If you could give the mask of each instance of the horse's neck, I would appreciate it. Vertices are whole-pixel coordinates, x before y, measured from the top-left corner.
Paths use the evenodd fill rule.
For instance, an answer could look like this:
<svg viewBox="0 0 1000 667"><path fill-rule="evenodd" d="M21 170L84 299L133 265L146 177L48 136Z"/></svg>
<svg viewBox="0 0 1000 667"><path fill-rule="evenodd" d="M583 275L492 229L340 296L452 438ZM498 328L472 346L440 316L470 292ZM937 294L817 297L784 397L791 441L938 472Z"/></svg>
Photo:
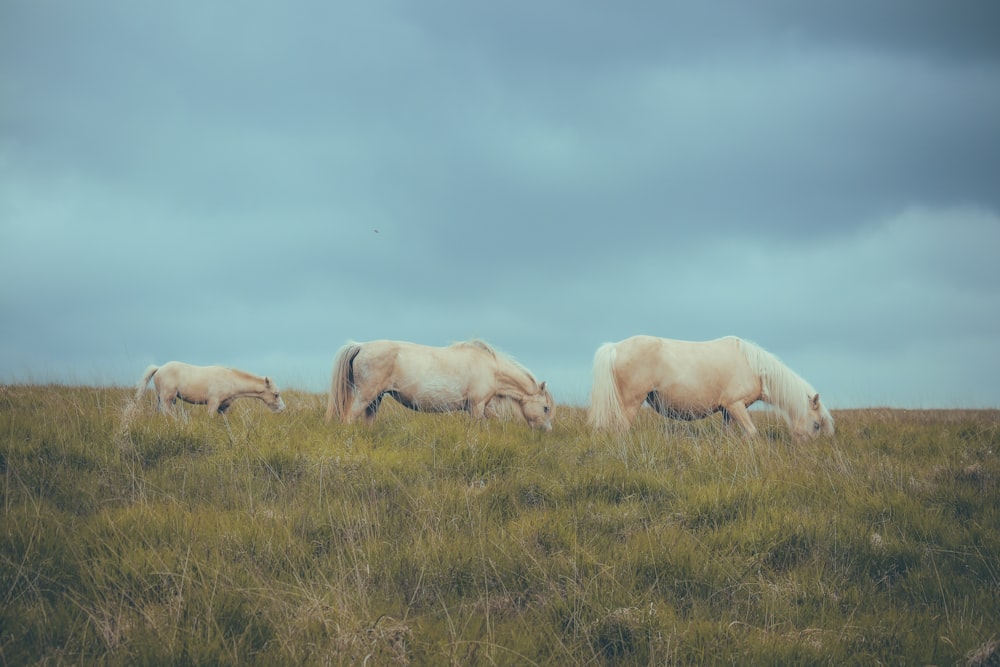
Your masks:
<svg viewBox="0 0 1000 667"><path fill-rule="evenodd" d="M806 401L813 391L810 385L776 357L758 346L741 341L747 359L760 381L762 394L760 399L779 409L789 417L794 419L807 410Z"/></svg>
<svg viewBox="0 0 1000 667"><path fill-rule="evenodd" d="M774 364L768 368L766 374L761 377L763 400L784 412L793 419L801 415L807 408L806 404L812 389L806 382L786 366L775 360Z"/></svg>
<svg viewBox="0 0 1000 667"><path fill-rule="evenodd" d="M229 369L233 379L239 388L238 394L242 396L251 396L259 394L264 388L265 382L265 378L237 369Z"/></svg>
<svg viewBox="0 0 1000 667"><path fill-rule="evenodd" d="M536 383L533 377L524 369L509 360L498 359L497 385L498 395L516 399L536 393Z"/></svg>

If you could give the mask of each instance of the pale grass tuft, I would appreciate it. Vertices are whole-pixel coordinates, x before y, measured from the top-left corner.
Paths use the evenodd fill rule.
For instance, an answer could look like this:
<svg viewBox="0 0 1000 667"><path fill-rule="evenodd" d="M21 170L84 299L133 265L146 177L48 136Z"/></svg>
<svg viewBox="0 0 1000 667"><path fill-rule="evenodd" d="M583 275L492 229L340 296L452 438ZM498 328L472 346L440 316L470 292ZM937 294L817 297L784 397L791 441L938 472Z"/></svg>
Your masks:
<svg viewBox="0 0 1000 667"><path fill-rule="evenodd" d="M1000 638L992 637L967 655L967 663L968 667L993 667L1000 664Z"/></svg>

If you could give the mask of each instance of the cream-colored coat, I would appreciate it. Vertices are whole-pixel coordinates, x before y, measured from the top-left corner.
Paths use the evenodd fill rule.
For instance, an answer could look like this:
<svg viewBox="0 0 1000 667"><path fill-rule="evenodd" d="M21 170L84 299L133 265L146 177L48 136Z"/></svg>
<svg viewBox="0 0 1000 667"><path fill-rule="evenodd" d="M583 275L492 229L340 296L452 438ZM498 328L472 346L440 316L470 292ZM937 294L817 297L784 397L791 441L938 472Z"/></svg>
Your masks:
<svg viewBox="0 0 1000 667"><path fill-rule="evenodd" d="M482 341L461 342L447 347L431 347L403 341L380 340L364 343L349 343L340 349L334 363L326 419L336 416L347 424L362 416L368 424L374 420L382 398L388 394L405 406L414 410L433 412L468 411L474 418L486 418L486 405L496 397L508 398L516 402L530 427L550 430L554 407L553 399L544 382L539 384L528 370Z"/></svg>
<svg viewBox="0 0 1000 667"><path fill-rule="evenodd" d="M168 413L177 398L189 403L207 405L210 413L225 413L235 399L243 397L259 398L274 411L279 412L285 409L285 405L276 386L269 377L261 377L240 370L216 366L196 366L173 360L160 366L149 365L137 386L136 400L140 399L150 379L153 379L160 411Z"/></svg>
<svg viewBox="0 0 1000 667"><path fill-rule="evenodd" d="M833 419L813 388L770 353L753 344L735 337L728 337L706 342L683 341L640 335L615 343L607 343L597 350L594 360L594 380L588 418L595 428L624 431L630 427L644 401L665 417L688 420L699 419L721 411L726 421L735 420L749 436L757 432L747 408L759 400L772 404L784 415L795 438L834 433Z"/></svg>

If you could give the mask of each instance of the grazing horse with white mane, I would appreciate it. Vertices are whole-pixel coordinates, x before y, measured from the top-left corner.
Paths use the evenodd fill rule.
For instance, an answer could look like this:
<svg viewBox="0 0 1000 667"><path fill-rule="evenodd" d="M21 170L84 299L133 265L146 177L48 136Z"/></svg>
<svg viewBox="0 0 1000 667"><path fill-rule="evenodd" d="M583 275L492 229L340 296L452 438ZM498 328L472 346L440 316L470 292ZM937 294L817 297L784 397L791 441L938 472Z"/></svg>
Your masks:
<svg viewBox="0 0 1000 667"><path fill-rule="evenodd" d="M210 413L225 414L235 399L243 397L250 397L262 400L272 411L281 412L286 407L276 386L270 378L257 376L241 370L215 366L196 366L176 361L171 361L160 366L152 365L148 367L138 384L135 399L140 399L150 379L153 379L160 412L170 413L170 407L179 398L187 403L207 405Z"/></svg>
<svg viewBox="0 0 1000 667"><path fill-rule="evenodd" d="M487 417L487 404L497 396L515 401L529 426L550 431L555 404L544 382L539 383L527 369L484 342L476 340L456 343L448 347L431 347L403 341L378 340L364 343L348 343L341 348L335 359L326 416L328 422L335 414L342 422L349 423L362 416L369 425L373 422L382 399L387 394L406 407L418 411L438 412L467 411L476 419Z"/></svg>
<svg viewBox="0 0 1000 667"><path fill-rule="evenodd" d="M746 408L759 400L772 404L784 416L795 439L834 433L833 418L811 386L773 355L755 344L735 337L727 337L705 342L683 341L639 335L614 343L606 343L597 350L594 359L594 377L588 421L597 429L627 431L645 401L664 417L687 420L701 419L721 410L727 425L733 419L752 437L757 431Z"/></svg>

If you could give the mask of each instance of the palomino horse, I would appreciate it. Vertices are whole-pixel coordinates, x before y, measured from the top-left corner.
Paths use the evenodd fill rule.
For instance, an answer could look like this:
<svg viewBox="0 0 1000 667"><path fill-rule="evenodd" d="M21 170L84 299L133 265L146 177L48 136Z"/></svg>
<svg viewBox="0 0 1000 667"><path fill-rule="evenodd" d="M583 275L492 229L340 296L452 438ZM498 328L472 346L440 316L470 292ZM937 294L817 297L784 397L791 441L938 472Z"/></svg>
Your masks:
<svg viewBox="0 0 1000 667"><path fill-rule="evenodd" d="M527 369L482 341L476 340L456 343L448 347L430 347L408 342L381 340L363 343L349 343L342 347L335 359L326 417L328 422L334 415L347 424L363 415L367 424L373 423L382 398L387 394L412 410L435 412L467 411L476 419L486 418L488 403L496 397L513 399L530 427L550 430L554 407L553 399L544 382L539 384Z"/></svg>
<svg viewBox="0 0 1000 667"><path fill-rule="evenodd" d="M138 385L135 400L140 399L150 379L153 378L160 412L168 413L177 398L192 404L206 404L210 413L225 414L235 399L243 397L259 398L273 411L280 412L286 407L276 386L270 378L257 376L244 371L217 366L196 366L176 361L171 361L161 366L149 365Z"/></svg>
<svg viewBox="0 0 1000 667"><path fill-rule="evenodd" d="M758 400L770 403L782 413L796 439L834 433L834 420L813 388L772 354L754 344L735 337L728 337L706 342L692 342L644 336L635 336L616 343L606 343L597 350L594 359L594 378L588 419L595 428L625 431L630 427L644 401L664 417L688 420L701 419L721 410L727 425L733 419L752 437L757 431L746 408Z"/></svg>

